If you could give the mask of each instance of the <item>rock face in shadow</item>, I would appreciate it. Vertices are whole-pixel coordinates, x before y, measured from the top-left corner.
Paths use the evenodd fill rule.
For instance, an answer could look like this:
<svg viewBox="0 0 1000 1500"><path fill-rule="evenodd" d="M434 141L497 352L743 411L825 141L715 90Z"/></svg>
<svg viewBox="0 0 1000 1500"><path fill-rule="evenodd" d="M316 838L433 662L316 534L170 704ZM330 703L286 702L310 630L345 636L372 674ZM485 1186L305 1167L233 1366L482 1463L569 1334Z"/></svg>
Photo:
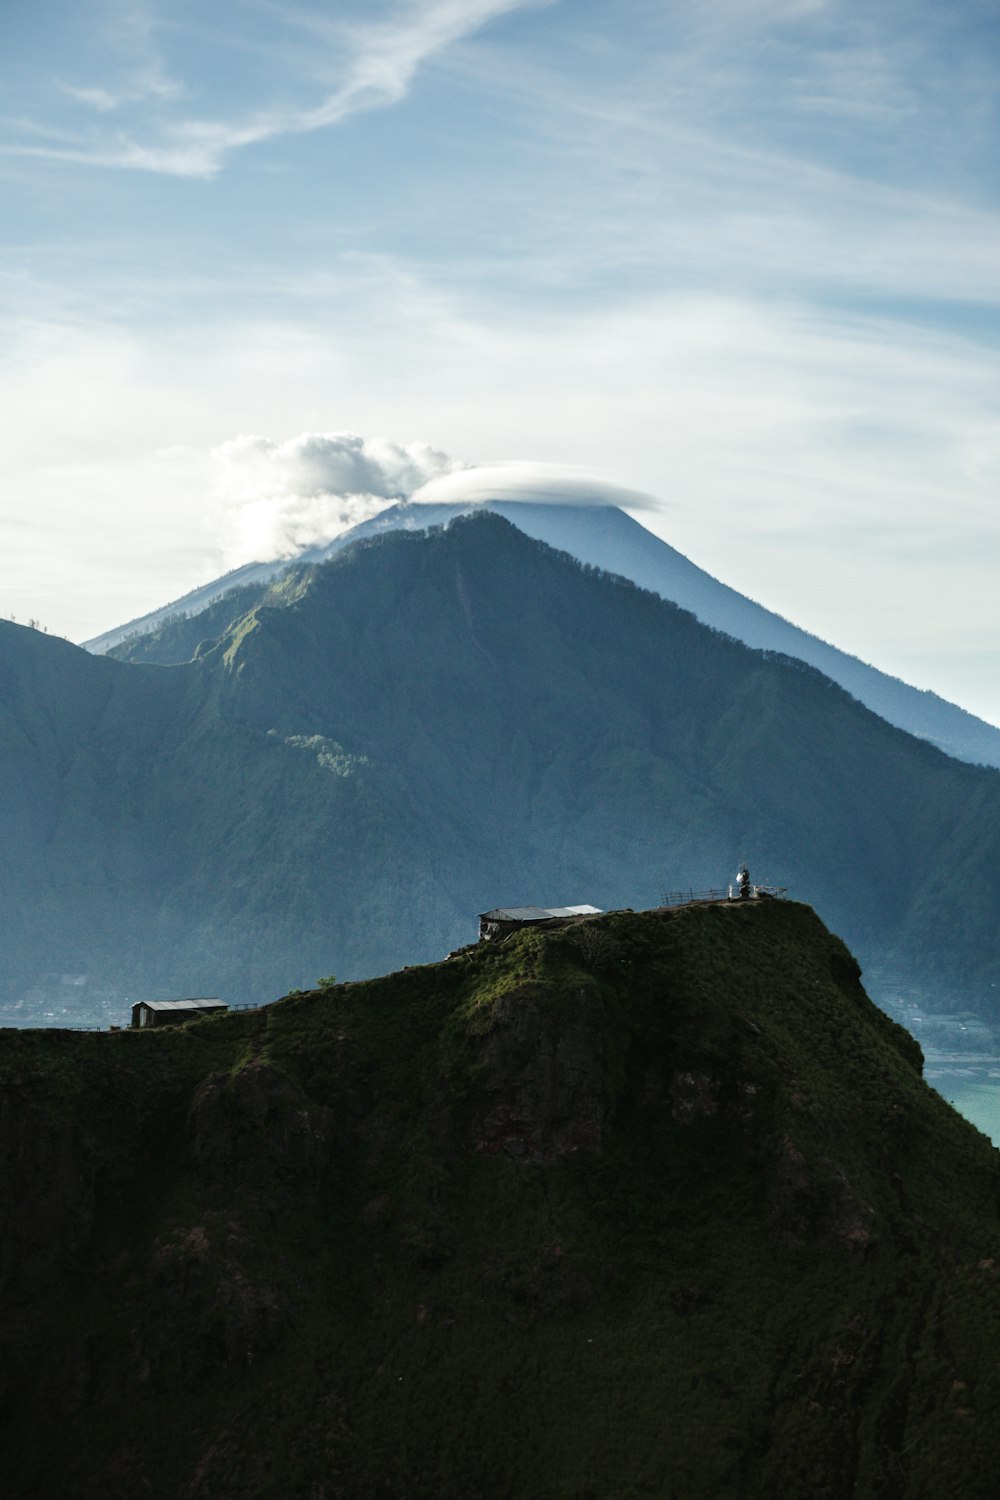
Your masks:
<svg viewBox="0 0 1000 1500"><path fill-rule="evenodd" d="M1000 1174L995 1151L922 1082L920 1048L866 999L853 959L806 907L765 904L619 914L467 950L447 963L291 996L263 1012L216 1016L170 1032L103 1035L0 1032L0 1485L9 1495L101 1500L133 1498L450 1500L682 1494L690 1499L991 1496L1000 1457L996 1347L1000 1334Z"/></svg>
<svg viewBox="0 0 1000 1500"><path fill-rule="evenodd" d="M292 1183L314 1190L328 1167L334 1147L334 1115L329 1106L309 1104L274 1068L258 1056L244 1065L234 1074L212 1073L196 1088L187 1121L187 1150L191 1161L209 1184L234 1188L274 1189Z"/></svg>
<svg viewBox="0 0 1000 1500"><path fill-rule="evenodd" d="M85 1247L93 1228L95 1208L95 1143L82 1136L71 1119L52 1117L46 1110L23 1095L11 1091L0 1098L0 1172L6 1190L0 1196L0 1294L5 1302L29 1300L43 1293Z"/></svg>
<svg viewBox="0 0 1000 1500"><path fill-rule="evenodd" d="M544 1004L530 984L504 994L492 1008L489 1027L481 1042L478 1106L474 1123L475 1150L482 1152L503 1152L515 1159L551 1163L575 1151L599 1151L603 1144L607 1106L605 1097L603 1036L598 996L587 990L572 991L557 1012Z"/></svg>
<svg viewBox="0 0 1000 1500"><path fill-rule="evenodd" d="M28 1345L40 1319L44 1318L47 1300L58 1292L91 1239L95 1214L95 1162L92 1142L82 1139L70 1120L51 1119L47 1112L17 1090L0 1097L0 1316L0 1405L17 1398L23 1373L12 1354Z"/></svg>

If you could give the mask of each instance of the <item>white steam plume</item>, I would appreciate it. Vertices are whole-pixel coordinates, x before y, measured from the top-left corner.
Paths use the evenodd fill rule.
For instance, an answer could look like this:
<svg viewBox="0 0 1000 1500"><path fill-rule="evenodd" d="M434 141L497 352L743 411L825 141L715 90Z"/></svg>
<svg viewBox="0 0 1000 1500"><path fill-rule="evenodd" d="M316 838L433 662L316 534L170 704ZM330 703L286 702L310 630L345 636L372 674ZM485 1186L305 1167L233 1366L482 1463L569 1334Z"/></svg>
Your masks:
<svg viewBox="0 0 1000 1500"><path fill-rule="evenodd" d="M398 444L348 433L306 433L280 444L258 436L241 436L213 450L222 547L228 566L295 557L310 546L321 545L398 501L469 506L490 501L577 505L610 505L636 510L658 506L648 495L612 484L577 467L521 460L470 466L425 443Z"/></svg>
<svg viewBox="0 0 1000 1500"><path fill-rule="evenodd" d="M306 433L280 444L258 436L240 436L219 446L211 453L216 477L215 491L223 550L230 566L249 561L268 561L293 557L310 546L330 541L341 532L371 517L395 501L406 499L433 479L462 467L458 461L424 443L398 444L341 431L337 433Z"/></svg>

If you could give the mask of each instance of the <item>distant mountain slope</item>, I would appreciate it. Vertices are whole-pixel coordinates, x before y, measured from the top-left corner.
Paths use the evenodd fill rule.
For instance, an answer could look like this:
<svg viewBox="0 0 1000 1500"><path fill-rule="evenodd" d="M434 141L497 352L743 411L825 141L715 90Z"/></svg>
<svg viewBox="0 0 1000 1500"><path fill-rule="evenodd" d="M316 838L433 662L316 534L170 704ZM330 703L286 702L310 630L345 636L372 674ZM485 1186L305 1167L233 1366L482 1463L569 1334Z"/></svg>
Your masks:
<svg viewBox="0 0 1000 1500"><path fill-rule="evenodd" d="M949 754L972 763L1000 767L1000 730L931 692L915 688L835 648L719 582L616 507L496 502L486 504L527 534L594 566L625 577L694 613L700 620L756 648L780 652L812 664L889 722L937 745ZM132 660L162 660L161 647L153 637L172 614L197 615L211 604L236 616L235 603L225 604L225 596L237 588L263 587L292 564L249 565L136 622L86 643L94 651L114 650ZM325 561L359 538L378 535L391 528L416 529L447 522L476 507L468 505L419 505L399 504L324 546L312 549L296 562ZM185 652L212 631L192 621L186 636L172 636L173 649Z"/></svg>
<svg viewBox="0 0 1000 1500"><path fill-rule="evenodd" d="M929 691L916 689L821 640L715 579L616 507L563 507L517 503L492 506L531 536L569 552L582 561L622 575L693 612L699 619L755 648L779 652L801 659L824 673L889 722L935 744L949 754L969 762L1000 767L1000 729Z"/></svg>
<svg viewBox="0 0 1000 1500"><path fill-rule="evenodd" d="M294 996L261 1012L202 1020L181 1031L85 1036L0 1031L0 1267L0 1488L26 1500L571 1500L847 1500L991 1500L999 1468L1000 1155L922 1082L919 1047L866 999L850 953L802 905L767 903L616 915L479 948L450 962Z"/></svg>
<svg viewBox="0 0 1000 1500"><path fill-rule="evenodd" d="M195 659L171 668L111 661L0 621L0 835L8 857L0 873L0 979L12 993L39 969L102 975L131 994L197 993L262 999L322 972L358 976L436 957L474 936L476 912L503 904L649 906L663 889L720 884L746 856L754 872L820 907L863 957L941 1009L969 1005L996 1019L1000 953L992 880L1000 832L1000 774L956 762L887 724L809 666L754 652L627 581L589 571L486 512L432 532L390 530L346 548L328 564L291 570Z"/></svg>

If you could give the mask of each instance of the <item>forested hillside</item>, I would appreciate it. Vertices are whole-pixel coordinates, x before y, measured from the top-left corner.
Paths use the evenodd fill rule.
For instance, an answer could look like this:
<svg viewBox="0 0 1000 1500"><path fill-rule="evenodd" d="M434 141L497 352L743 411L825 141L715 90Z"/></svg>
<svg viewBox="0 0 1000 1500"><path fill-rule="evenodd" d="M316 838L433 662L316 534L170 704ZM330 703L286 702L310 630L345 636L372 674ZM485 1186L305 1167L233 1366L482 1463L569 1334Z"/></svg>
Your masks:
<svg viewBox="0 0 1000 1500"><path fill-rule="evenodd" d="M991 881L1000 834L1000 773L962 765L887 725L810 667L749 650L652 594L574 563L485 513L432 533L395 533L353 546L325 566L293 570L235 618L224 601L195 659L170 667L108 661L10 624L0 627L0 831L8 857L2 872L4 985L14 1000L42 973L94 976L130 995L191 993L260 1000L329 972L355 977L437 957L474 936L476 912L504 902L648 907L668 888L722 884L744 857L756 875L818 905L868 965L879 964L944 1007L968 1003L995 1017L1000 952ZM190 635L190 621L163 628Z"/></svg>
<svg viewBox="0 0 1000 1500"><path fill-rule="evenodd" d="M0 1271L0 1489L37 1500L317 1500L489 1500L683 1496L685 1500L838 1500L842 1497L992 1500L998 1466L1000 1157L922 1081L917 1043L866 1000L851 954L801 905L766 902L609 916L478 948L446 963L291 997L258 1013L215 1017L175 1030L93 1035L0 1032Z"/></svg>
<svg viewBox="0 0 1000 1500"><path fill-rule="evenodd" d="M590 565L628 579L693 613L700 621L755 648L778 652L812 665L889 722L970 763L1000 767L1000 730L929 691L920 690L826 643L720 582L616 506L492 501L485 502L397 504L322 545L313 546L301 555L299 563L324 562L361 538L375 538L392 529L423 530L484 509L504 517L525 534ZM296 565L289 561L248 565L144 617L87 643L88 648L133 661L179 662L188 660L204 637L216 634L265 593L269 580Z"/></svg>

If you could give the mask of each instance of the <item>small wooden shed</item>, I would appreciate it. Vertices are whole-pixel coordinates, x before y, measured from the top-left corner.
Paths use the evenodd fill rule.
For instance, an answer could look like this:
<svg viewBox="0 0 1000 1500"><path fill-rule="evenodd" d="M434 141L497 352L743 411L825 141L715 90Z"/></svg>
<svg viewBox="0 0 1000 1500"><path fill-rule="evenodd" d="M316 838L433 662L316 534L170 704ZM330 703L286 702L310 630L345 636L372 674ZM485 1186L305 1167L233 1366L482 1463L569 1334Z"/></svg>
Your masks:
<svg viewBox="0 0 1000 1500"><path fill-rule="evenodd" d="M553 923L570 918L602 914L599 908L589 905L580 905L558 908L542 908L533 906L495 909L479 915L479 941L502 938L526 927L544 923Z"/></svg>
<svg viewBox="0 0 1000 1500"><path fill-rule="evenodd" d="M143 1000L132 1006L132 1028L143 1028L176 1025L207 1014L228 1011L228 1005L217 998L189 998L173 1000Z"/></svg>

